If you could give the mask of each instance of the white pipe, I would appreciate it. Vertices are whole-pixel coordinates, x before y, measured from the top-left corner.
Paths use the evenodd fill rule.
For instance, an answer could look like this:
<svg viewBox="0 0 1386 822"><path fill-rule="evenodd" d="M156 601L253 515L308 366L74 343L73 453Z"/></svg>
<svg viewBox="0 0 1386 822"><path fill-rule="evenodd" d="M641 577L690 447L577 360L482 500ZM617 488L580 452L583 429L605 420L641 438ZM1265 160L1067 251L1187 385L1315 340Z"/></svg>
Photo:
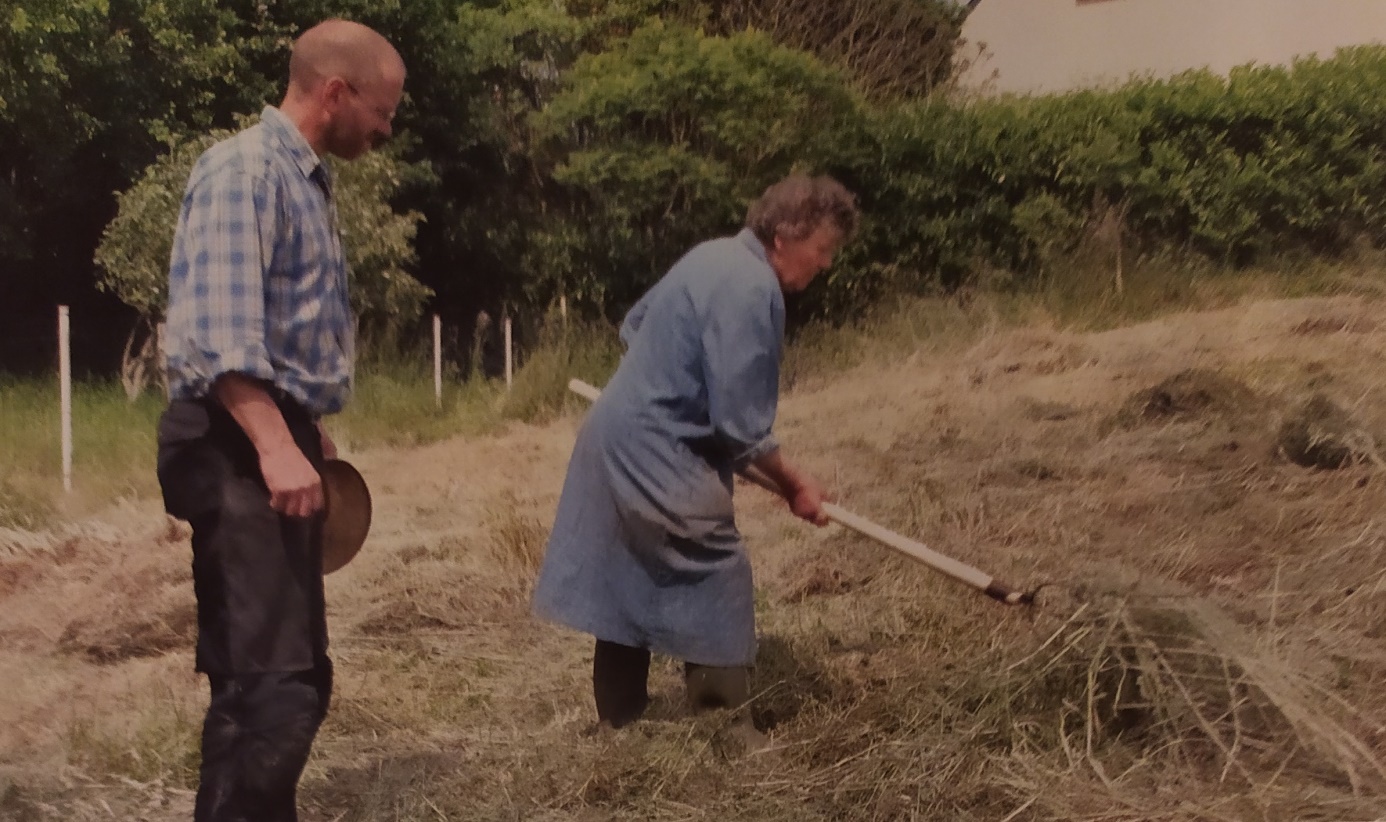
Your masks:
<svg viewBox="0 0 1386 822"><path fill-rule="evenodd" d="M58 308L59 361L62 468L63 486L65 492L72 492L72 399L70 337L70 318L69 307L64 305Z"/></svg>
<svg viewBox="0 0 1386 822"><path fill-rule="evenodd" d="M433 316L433 363L434 373L435 403L438 408L442 408L442 378L441 355L441 322L440 317L436 312Z"/></svg>
<svg viewBox="0 0 1386 822"><path fill-rule="evenodd" d="M508 315L504 320L505 369L505 375L507 391L511 388L513 379L513 355L512 332L512 321Z"/></svg>

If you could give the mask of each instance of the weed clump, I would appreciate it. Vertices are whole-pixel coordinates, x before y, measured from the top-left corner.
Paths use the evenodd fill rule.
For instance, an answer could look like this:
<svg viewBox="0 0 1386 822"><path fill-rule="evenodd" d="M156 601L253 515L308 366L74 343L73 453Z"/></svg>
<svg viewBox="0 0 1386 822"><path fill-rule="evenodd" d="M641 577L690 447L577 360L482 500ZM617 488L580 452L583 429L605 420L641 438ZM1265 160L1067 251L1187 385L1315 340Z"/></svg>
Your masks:
<svg viewBox="0 0 1386 822"><path fill-rule="evenodd" d="M1246 415L1257 403L1256 394L1249 387L1237 380L1215 372L1202 369L1190 369L1181 372L1149 388L1137 392L1130 396L1115 416L1114 421L1118 427L1130 429L1146 423L1196 418L1209 415L1236 417Z"/></svg>
<svg viewBox="0 0 1386 822"><path fill-rule="evenodd" d="M1354 422L1349 414L1322 394L1315 394L1294 411L1281 425L1277 441L1281 452L1291 461L1300 466L1333 470L1377 458L1374 438Z"/></svg>

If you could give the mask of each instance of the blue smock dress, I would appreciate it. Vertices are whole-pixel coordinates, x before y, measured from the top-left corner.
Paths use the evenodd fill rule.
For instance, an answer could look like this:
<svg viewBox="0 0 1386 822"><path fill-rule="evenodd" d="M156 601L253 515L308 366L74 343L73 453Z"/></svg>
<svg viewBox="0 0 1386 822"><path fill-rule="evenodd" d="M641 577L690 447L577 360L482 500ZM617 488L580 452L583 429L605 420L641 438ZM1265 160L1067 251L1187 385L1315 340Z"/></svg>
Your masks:
<svg viewBox="0 0 1386 822"><path fill-rule="evenodd" d="M732 484L734 470L778 447L771 431L776 412L784 317L783 295L762 243L747 229L740 234L700 244L685 255L629 312L620 332L628 352L580 429L533 598L534 613L607 641L638 647L706 666L750 666L755 656L754 600L750 563L733 515Z"/></svg>

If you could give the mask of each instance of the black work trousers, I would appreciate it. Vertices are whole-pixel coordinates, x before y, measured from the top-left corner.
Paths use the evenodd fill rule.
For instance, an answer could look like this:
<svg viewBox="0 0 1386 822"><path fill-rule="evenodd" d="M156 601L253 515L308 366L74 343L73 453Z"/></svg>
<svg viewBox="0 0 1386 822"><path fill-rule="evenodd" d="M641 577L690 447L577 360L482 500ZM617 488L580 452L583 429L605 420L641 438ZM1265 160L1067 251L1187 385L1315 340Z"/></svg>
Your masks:
<svg viewBox="0 0 1386 822"><path fill-rule="evenodd" d="M167 512L192 524L193 574L199 625L196 668L210 677L211 701L203 727L201 779L195 810L195 822L292 822L297 819L296 788L319 725L327 713L332 686L321 569L321 520L284 517L272 509L253 445L231 416L216 402L173 402L160 421L158 469ZM316 468L322 466L321 440L314 419L291 401L280 397L277 401L297 445Z"/></svg>
<svg viewBox="0 0 1386 822"><path fill-rule="evenodd" d="M212 696L202 732L202 762L194 818L195 822L297 822L297 785L319 726L329 707L332 675L331 662L324 658L322 667L312 671L231 676L209 675Z"/></svg>

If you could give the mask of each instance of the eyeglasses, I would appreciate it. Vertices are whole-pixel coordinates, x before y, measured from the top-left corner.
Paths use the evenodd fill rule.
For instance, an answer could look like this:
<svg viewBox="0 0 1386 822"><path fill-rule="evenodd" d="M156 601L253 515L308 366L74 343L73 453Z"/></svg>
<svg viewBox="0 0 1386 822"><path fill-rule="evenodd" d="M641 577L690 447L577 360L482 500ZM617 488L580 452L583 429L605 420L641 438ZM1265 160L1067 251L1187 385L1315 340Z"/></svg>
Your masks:
<svg viewBox="0 0 1386 822"><path fill-rule="evenodd" d="M392 123L395 116L395 111L381 106L372 105L368 104L368 106L376 116L386 123ZM365 100L364 96L356 86L349 80L343 77L342 80L348 88L358 99Z"/></svg>

